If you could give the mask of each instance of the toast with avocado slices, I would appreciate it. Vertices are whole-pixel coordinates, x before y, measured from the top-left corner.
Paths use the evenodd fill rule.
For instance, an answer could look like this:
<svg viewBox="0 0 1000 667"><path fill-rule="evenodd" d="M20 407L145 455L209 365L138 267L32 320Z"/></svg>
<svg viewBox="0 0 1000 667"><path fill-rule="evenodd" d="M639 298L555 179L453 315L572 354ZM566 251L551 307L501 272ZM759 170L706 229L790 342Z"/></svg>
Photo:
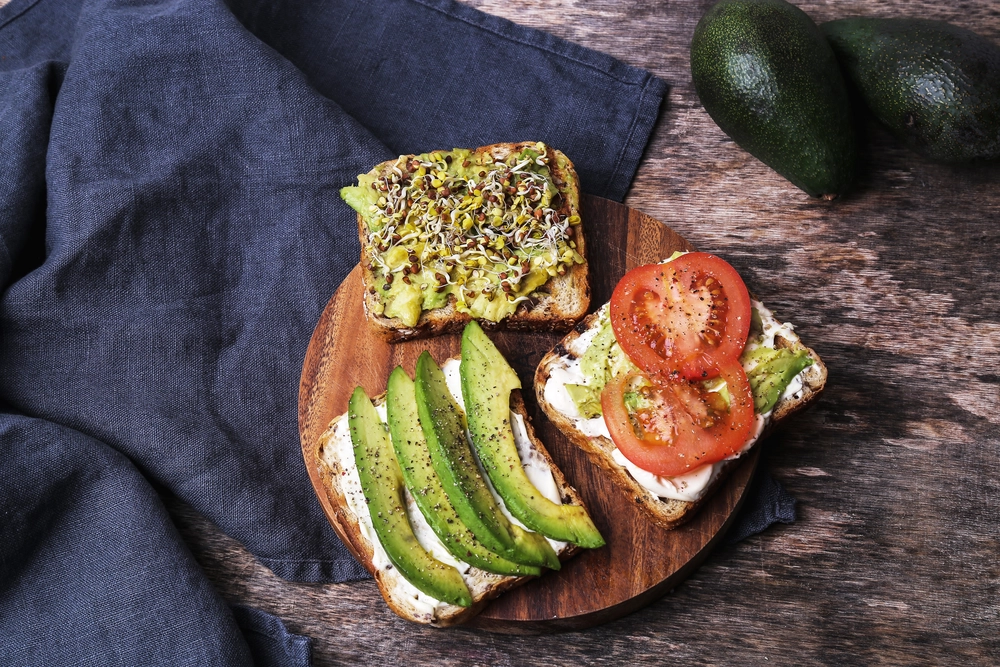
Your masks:
<svg viewBox="0 0 1000 667"><path fill-rule="evenodd" d="M317 453L319 474L329 501L336 510L331 521L345 544L375 579L383 597L394 612L411 621L441 627L463 623L479 613L491 599L559 565L583 548L604 545L580 500L533 431L519 393L512 393L500 409L483 407L473 385L478 367L463 367L461 358L452 358L439 367L426 351L418 360L413 379L398 366L389 377L386 392L371 401L359 386L352 395L348 412L334 419L321 437ZM503 451L486 452L501 436L479 441L467 426L466 408L479 410L481 419L506 431L533 500L542 497L555 513L568 515L559 525L532 530L535 521L516 507L516 498L493 484L490 457L503 456Z"/></svg>
<svg viewBox="0 0 1000 667"><path fill-rule="evenodd" d="M365 309L368 320L390 343L461 330L470 320L478 320L485 329L504 328L527 330L568 331L589 309L590 296L584 234L580 216L580 185L573 164L563 153L539 142L521 142L402 156L382 163L358 177L358 184L341 189L341 197L357 212Z"/></svg>
<svg viewBox="0 0 1000 667"><path fill-rule="evenodd" d="M606 388L629 377L643 377L633 358L626 354L612 323L613 311L608 303L586 318L539 362L533 381L539 406L569 440L586 452L591 462L611 476L617 488L644 511L653 523L670 530L690 520L699 508L721 484L736 464L736 460L789 416L815 401L825 386L827 371L817 353L802 343L790 324L779 322L770 311L744 291L752 320L738 348L731 353L745 376L749 391L747 411L752 410L752 421L720 460L693 461L679 474L656 474L643 456L651 451L657 457L672 444L666 437L655 446L636 449L628 434L634 435L640 445L649 444L644 427L651 423L641 404L652 392L622 393L617 405ZM697 404L710 406L706 413L711 424L713 400L717 411L734 410L735 397L718 398L728 392L730 379L723 383L717 378L689 383L680 377L680 384L687 390L693 383L706 399ZM674 418L674 438L684 437L678 433L697 432L696 426L681 427L681 418ZM624 428L614 426L617 412L630 415ZM663 384L670 386L683 372L679 371ZM628 457L616 442L629 445ZM674 396L685 392L675 389Z"/></svg>

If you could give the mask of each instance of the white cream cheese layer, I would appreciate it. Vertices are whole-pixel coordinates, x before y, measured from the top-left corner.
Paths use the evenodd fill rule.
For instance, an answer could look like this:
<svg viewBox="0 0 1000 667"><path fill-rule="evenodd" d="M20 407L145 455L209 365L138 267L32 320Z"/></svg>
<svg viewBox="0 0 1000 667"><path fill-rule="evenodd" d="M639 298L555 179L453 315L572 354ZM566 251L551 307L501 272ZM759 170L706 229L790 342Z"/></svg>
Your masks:
<svg viewBox="0 0 1000 667"><path fill-rule="evenodd" d="M372 564L374 568L388 575L383 577L386 586L391 587L393 597L407 600L417 618L430 623L445 603L422 592L396 572L379 540L375 531L361 485L359 474L355 463L354 454L347 417L344 415L333 424L333 432L324 450L324 454L328 459L328 464L337 463L332 469L341 471L340 487L349 508L356 518L361 532L372 547ZM380 416L384 419L384 406L377 406ZM413 517L408 497L408 513L413 524Z"/></svg>
<svg viewBox="0 0 1000 667"><path fill-rule="evenodd" d="M376 569L388 573L395 570L376 534L364 495L355 461L348 420L344 414L331 425L332 433L323 452L332 470L342 470L340 485L350 511L356 516L361 532L373 549L372 564ZM560 494L547 459L539 452L528 437L522 416L511 411L511 422L517 448L528 478L547 499L561 505ZM471 590L475 590L477 582L472 579L471 565L454 558L431 528L407 489L405 493L408 517L418 542L436 559L457 568ZM395 597L408 600L418 615L430 623L447 604L422 592L399 574L385 578L393 587ZM464 402L462 398L458 360L451 360L443 366L450 392L464 411ZM505 515L523 528L525 527L510 515L503 502L481 469L483 477ZM386 420L385 403L375 406L380 418ZM549 540L557 554L565 547L565 543Z"/></svg>
<svg viewBox="0 0 1000 667"><path fill-rule="evenodd" d="M567 349L573 357L563 357L550 369L550 377L543 391L544 398L553 408L569 419L577 430L589 437L600 436L612 440L603 416L588 419L582 416L566 389L566 384L585 384L587 380L580 367L580 360L607 317L608 303L598 311L595 324L572 341ZM661 477L640 468L627 459L616 447L612 453L613 459L628 470L640 485L661 498L692 502L700 499L721 471L725 461L701 466L684 475L673 477ZM756 300L752 300L752 305L760 315L764 334L762 339L748 344L748 348L775 346L774 340L777 335L797 341L791 324L778 322L769 310ZM754 431L739 452L725 459L736 459L752 447L770 420L771 412L757 415ZM778 401L800 398L804 386L799 373L789 384ZM749 371L756 364L748 363L744 368Z"/></svg>
<svg viewBox="0 0 1000 667"><path fill-rule="evenodd" d="M581 367L581 358L601 329L601 325L608 315L609 305L605 304L597 311L598 315L594 325L582 333L570 343L568 350L573 356L560 358L558 363L551 368L550 377L544 388L544 398L555 410L571 419L576 429L588 437L601 436L612 439L602 416L588 419L580 415L579 411L566 389L566 384L584 384L586 379Z"/></svg>
<svg viewBox="0 0 1000 667"><path fill-rule="evenodd" d="M751 448L759 437L767 421L762 415L756 415L756 422L753 434L738 452L717 463L702 465L684 475L672 477L659 476L640 468L627 459L616 447L612 454L613 459L628 470L630 474L639 484L659 497L692 502L699 500L721 472L724 462L736 459Z"/></svg>

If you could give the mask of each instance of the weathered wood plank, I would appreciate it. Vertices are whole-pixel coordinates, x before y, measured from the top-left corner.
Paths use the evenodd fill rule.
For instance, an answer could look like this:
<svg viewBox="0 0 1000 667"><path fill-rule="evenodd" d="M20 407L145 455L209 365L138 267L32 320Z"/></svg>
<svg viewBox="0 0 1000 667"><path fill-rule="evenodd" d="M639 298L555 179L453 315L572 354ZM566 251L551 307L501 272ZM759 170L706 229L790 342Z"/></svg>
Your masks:
<svg viewBox="0 0 1000 667"><path fill-rule="evenodd" d="M657 74L673 86L626 204L664 221L699 248L718 253L735 264L758 295L798 329L829 365L830 379L825 398L767 443L765 464L800 500L800 521L717 551L690 579L661 601L620 621L579 633L541 637L500 637L468 630L442 632L411 627L384 608L372 582L310 587L278 580L234 543L181 505L171 503L183 533L223 595L277 613L316 642L316 664L384 664L406 659L409 664L661 664L666 660L686 664L1000 664L1000 373L1000 166L970 169L933 165L897 146L885 131L868 122L861 181L854 195L832 204L813 201L733 144L704 113L691 86L687 50L695 24L710 2L474 0L468 4L603 51ZM952 21L1000 42L1000 4L987 0L953 3L831 0L799 3L818 22L849 15L920 16Z"/></svg>

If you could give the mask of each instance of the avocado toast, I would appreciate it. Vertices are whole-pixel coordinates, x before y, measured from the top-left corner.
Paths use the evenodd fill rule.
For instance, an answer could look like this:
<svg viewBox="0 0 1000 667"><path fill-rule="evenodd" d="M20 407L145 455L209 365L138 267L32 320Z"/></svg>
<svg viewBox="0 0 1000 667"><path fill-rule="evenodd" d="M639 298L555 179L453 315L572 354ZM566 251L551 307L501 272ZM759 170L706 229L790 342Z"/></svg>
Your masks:
<svg viewBox="0 0 1000 667"><path fill-rule="evenodd" d="M590 296L584 237L579 211L580 183L571 161L564 154L541 143L524 142L402 156L380 164L358 178L358 185L342 188L341 195L357 212L365 298L367 320L392 342L458 331L474 318L488 329L500 327L527 330L567 331L588 311Z"/></svg>
<svg viewBox="0 0 1000 667"><path fill-rule="evenodd" d="M387 392L371 402L359 387L352 395L348 412L334 419L320 439L315 458L323 488L332 508L331 522L357 559L372 573L385 600L396 613L409 620L442 627L462 623L476 615L491 598L550 569L560 569L560 562L577 553L582 546L601 546L604 540L590 521L577 493L568 483L532 430L518 392L500 409L483 411L482 419L512 435L512 446L535 495L542 496L558 511L581 512L585 526L575 543L558 539L549 531L533 532L515 517L521 514L511 506L511 496L491 485L487 464L481 464L486 449L495 446L467 433L465 412L473 398L462 387L478 369L462 366L461 359L451 359L439 367L426 351L417 361L413 380L398 366L389 377Z"/></svg>

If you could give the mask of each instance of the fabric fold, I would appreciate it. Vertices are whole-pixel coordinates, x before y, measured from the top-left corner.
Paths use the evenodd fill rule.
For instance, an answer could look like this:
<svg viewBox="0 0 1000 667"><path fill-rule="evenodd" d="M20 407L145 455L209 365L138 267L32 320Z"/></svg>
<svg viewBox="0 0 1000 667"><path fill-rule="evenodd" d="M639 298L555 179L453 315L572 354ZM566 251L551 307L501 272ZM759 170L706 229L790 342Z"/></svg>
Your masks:
<svg viewBox="0 0 1000 667"><path fill-rule="evenodd" d="M0 72L0 284L6 284L17 279L41 262L43 256L45 203L45 160L55 98L62 81L64 68L61 64L49 61L21 69Z"/></svg>
<svg viewBox="0 0 1000 667"><path fill-rule="evenodd" d="M185 664L242 666L250 663L250 652L232 616L180 540L161 501L131 463L114 450L82 434L41 420L0 412L0 449L5 453L0 500L0 665L122 665Z"/></svg>
<svg viewBox="0 0 1000 667"><path fill-rule="evenodd" d="M311 663L311 640L307 637L291 633L280 618L261 610L242 605L231 607L235 618L246 638L256 667L308 667Z"/></svg>

